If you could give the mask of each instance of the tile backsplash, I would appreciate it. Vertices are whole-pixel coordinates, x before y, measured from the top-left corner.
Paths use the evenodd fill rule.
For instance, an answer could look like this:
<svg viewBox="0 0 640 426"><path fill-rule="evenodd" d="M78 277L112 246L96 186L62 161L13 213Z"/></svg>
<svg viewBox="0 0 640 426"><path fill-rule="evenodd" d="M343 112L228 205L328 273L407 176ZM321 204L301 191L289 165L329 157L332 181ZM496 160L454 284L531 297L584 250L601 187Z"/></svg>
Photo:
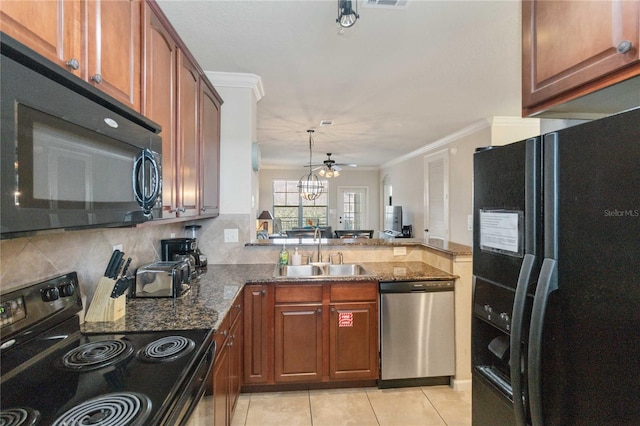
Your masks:
<svg viewBox="0 0 640 426"><path fill-rule="evenodd" d="M160 240L171 237L172 232L177 237L185 237L184 226L193 222L163 223L148 223L135 228L108 228L74 231L63 231L0 241L0 288L2 292L67 272L74 271L78 272L83 303L86 308L93 295L97 283L103 274L114 247L121 244L126 256L132 257L130 270L134 271L138 266L160 260ZM250 240L249 215L223 215L216 218L196 221L202 226L199 241L200 250L208 257L209 263L243 263L244 244ZM224 243L224 229L238 229L239 237L238 243Z"/></svg>

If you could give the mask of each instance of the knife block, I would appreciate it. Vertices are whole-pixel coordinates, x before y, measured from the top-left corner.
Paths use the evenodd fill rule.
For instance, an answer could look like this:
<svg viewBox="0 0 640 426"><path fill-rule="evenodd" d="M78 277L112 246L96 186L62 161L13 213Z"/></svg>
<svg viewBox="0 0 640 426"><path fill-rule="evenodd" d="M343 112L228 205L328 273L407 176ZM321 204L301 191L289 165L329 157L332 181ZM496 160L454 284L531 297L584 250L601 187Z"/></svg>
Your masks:
<svg viewBox="0 0 640 426"><path fill-rule="evenodd" d="M106 277L102 277L99 282L90 305L85 316L85 321L90 322L112 322L117 320L124 316L126 312L126 293L117 298L111 298L111 294L117 281Z"/></svg>

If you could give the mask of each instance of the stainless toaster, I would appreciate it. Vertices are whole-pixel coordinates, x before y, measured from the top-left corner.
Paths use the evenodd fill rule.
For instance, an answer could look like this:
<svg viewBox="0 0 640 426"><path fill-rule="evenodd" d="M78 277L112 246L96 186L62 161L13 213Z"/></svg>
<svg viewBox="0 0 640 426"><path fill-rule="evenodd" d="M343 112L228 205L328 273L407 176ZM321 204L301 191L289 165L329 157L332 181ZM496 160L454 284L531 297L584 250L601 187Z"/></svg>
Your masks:
<svg viewBox="0 0 640 426"><path fill-rule="evenodd" d="M135 286L131 287L130 297L180 297L190 290L190 264L186 261L161 261L139 267L136 274Z"/></svg>

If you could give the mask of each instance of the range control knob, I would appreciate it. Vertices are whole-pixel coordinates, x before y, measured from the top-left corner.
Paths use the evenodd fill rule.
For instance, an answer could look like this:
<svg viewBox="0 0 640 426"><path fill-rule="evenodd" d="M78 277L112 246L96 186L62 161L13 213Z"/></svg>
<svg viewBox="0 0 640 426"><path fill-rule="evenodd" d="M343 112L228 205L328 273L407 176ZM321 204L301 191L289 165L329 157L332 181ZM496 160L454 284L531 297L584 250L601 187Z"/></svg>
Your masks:
<svg viewBox="0 0 640 426"><path fill-rule="evenodd" d="M44 302L51 302L59 299L59 291L57 287L50 287L52 288L41 289L41 297Z"/></svg>
<svg viewBox="0 0 640 426"><path fill-rule="evenodd" d="M500 317L503 321L508 322L510 321L510 317L509 316L506 312L502 312L500 315Z"/></svg>
<svg viewBox="0 0 640 426"><path fill-rule="evenodd" d="M485 304L484 306L484 310L488 313L492 313L493 312L493 308L489 304Z"/></svg>
<svg viewBox="0 0 640 426"><path fill-rule="evenodd" d="M72 296L75 292L75 287L74 285L71 281L70 283L66 283L59 286L58 287L60 297L67 297Z"/></svg>

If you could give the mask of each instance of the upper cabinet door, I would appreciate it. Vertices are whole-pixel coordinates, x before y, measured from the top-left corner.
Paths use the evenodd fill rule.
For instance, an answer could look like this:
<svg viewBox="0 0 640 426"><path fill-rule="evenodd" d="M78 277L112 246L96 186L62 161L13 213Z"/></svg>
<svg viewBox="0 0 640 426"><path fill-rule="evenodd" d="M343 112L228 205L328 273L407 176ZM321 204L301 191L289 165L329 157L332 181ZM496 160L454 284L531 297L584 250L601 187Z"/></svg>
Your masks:
<svg viewBox="0 0 640 426"><path fill-rule="evenodd" d="M143 15L144 19L143 93L142 114L161 125L163 184L162 190L163 218L176 217L177 201L177 178L176 115L176 94L177 43L157 14L151 9L150 5L145 3Z"/></svg>
<svg viewBox="0 0 640 426"><path fill-rule="evenodd" d="M178 195L179 205L178 216L195 216L199 214L198 194L200 189L199 184L199 154L198 131L198 108L199 74L195 64L185 55L183 51L179 50L178 55L178 151L179 191Z"/></svg>
<svg viewBox="0 0 640 426"><path fill-rule="evenodd" d="M212 89L201 78L200 105L200 137L201 179L200 183L201 187L200 195L201 215L217 215L219 212L219 171L220 141L220 106L221 102Z"/></svg>
<svg viewBox="0 0 640 426"><path fill-rule="evenodd" d="M611 1L523 1L523 86L523 115L543 109L548 105L572 99L615 83L640 73L639 43L640 39L640 0L615 0Z"/></svg>
<svg viewBox="0 0 640 426"><path fill-rule="evenodd" d="M84 69L83 78L110 95L135 110L140 112L140 64L141 4L140 0L105 1L99 0L85 1L86 31L84 38L86 45L87 65Z"/></svg>
<svg viewBox="0 0 640 426"><path fill-rule="evenodd" d="M80 5L79 1L61 0L51 0L33 1L0 1L0 27L2 31L39 53L60 66L65 68L77 75L80 75L81 57L80 36L75 26L80 22Z"/></svg>

